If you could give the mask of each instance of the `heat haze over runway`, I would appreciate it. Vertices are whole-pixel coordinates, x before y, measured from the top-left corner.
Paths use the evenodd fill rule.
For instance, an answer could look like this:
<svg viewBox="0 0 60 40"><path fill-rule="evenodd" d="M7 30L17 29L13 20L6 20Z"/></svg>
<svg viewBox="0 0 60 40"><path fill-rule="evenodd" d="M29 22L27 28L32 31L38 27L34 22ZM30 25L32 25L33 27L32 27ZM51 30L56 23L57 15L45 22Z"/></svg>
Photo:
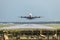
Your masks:
<svg viewBox="0 0 60 40"><path fill-rule="evenodd" d="M27 28L39 29L56 29L54 27L48 26L37 24L20 24L22 25L17 25L4 27L0 28L0 30L6 29L10 30L8 29L12 30L10 29L16 29Z"/></svg>

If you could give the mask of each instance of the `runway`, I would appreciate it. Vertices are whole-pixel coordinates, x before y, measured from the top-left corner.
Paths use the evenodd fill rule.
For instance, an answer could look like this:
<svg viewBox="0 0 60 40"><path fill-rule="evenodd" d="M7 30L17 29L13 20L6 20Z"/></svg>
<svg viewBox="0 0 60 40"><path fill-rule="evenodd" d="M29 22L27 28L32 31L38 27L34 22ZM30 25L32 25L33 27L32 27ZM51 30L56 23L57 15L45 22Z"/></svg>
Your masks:
<svg viewBox="0 0 60 40"><path fill-rule="evenodd" d="M5 27L0 28L0 30L9 29L7 30L11 29L9 30L13 29L16 29L27 28L39 29L56 29L54 27L42 25L36 24L20 24L22 25L18 25Z"/></svg>

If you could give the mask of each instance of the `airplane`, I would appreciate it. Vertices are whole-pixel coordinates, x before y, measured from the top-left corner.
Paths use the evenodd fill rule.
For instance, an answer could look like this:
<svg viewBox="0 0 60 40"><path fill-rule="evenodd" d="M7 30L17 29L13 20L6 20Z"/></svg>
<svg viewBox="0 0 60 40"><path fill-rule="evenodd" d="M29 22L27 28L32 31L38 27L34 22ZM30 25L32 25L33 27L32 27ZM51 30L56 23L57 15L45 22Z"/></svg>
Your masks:
<svg viewBox="0 0 60 40"><path fill-rule="evenodd" d="M41 18L41 16L32 16L32 14L30 12L28 16L22 16L19 18L26 18L30 20L32 19Z"/></svg>

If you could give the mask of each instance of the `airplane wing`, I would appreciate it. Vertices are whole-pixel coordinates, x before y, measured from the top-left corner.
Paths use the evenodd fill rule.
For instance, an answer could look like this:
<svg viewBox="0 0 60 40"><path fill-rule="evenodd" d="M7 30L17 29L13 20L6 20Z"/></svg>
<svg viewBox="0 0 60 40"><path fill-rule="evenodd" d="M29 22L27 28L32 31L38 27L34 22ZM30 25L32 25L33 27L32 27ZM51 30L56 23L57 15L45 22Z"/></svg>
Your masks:
<svg viewBox="0 0 60 40"><path fill-rule="evenodd" d="M34 18L42 18L39 16L33 16L35 17L31 17Z"/></svg>
<svg viewBox="0 0 60 40"><path fill-rule="evenodd" d="M26 16L22 16L19 18L25 18L30 19L41 18L40 16L31 16L33 17Z"/></svg>
<svg viewBox="0 0 60 40"><path fill-rule="evenodd" d="M27 18L27 16L21 16L21 18Z"/></svg>

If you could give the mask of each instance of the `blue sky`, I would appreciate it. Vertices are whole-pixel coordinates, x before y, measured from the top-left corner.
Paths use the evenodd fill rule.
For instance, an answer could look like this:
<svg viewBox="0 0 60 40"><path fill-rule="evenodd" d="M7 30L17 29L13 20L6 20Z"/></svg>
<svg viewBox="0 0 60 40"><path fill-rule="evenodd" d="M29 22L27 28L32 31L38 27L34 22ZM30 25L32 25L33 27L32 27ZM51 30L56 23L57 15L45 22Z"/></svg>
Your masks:
<svg viewBox="0 0 60 40"><path fill-rule="evenodd" d="M31 21L60 21L60 0L0 0L0 22L21 22L24 21L22 22ZM31 20L23 19L17 17L20 16L24 16L28 15L29 11L30 12L34 15L32 16L42 16L43 18Z"/></svg>

